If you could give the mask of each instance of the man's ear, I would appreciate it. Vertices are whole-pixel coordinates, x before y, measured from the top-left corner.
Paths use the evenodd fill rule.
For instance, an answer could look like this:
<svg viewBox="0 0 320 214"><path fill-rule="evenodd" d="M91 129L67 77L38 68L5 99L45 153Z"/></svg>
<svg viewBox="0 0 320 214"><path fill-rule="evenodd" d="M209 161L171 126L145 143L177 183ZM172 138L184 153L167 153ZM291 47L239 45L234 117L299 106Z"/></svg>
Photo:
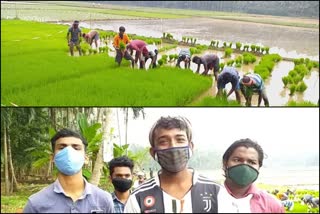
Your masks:
<svg viewBox="0 0 320 214"><path fill-rule="evenodd" d="M89 159L88 155L85 154L85 159L84 164L87 164L85 165L89 164Z"/></svg>
<svg viewBox="0 0 320 214"><path fill-rule="evenodd" d="M226 171L227 167L227 162L225 161L223 161L223 163L222 167L223 171Z"/></svg>
<svg viewBox="0 0 320 214"><path fill-rule="evenodd" d="M189 146L192 151L194 150L194 146L193 142L191 142L190 141Z"/></svg>
<svg viewBox="0 0 320 214"><path fill-rule="evenodd" d="M155 153L153 147L150 147L149 151L150 155L154 158L153 159L155 158Z"/></svg>

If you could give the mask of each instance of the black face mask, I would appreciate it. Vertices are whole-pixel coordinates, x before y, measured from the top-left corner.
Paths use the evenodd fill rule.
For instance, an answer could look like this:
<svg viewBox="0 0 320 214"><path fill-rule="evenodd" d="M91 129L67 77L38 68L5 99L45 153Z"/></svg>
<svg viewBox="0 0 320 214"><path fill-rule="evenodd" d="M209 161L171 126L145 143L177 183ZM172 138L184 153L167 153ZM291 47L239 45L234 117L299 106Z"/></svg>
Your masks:
<svg viewBox="0 0 320 214"><path fill-rule="evenodd" d="M120 192L125 192L130 189L132 185L132 181L131 179L117 178L113 178L112 180L112 184L113 184L115 189Z"/></svg>

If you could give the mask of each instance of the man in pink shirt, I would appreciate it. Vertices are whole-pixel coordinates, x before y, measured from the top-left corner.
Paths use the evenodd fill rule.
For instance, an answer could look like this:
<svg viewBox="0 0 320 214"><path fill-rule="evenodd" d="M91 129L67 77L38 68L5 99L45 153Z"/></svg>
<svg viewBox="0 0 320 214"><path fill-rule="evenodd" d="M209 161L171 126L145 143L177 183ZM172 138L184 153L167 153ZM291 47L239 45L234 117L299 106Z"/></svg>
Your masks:
<svg viewBox="0 0 320 214"><path fill-rule="evenodd" d="M135 63L137 63L139 58L140 65L140 69L144 68L145 60L145 59L148 55L148 50L146 46L148 45L143 41L141 40L131 40L131 42L126 47L129 52L132 55L134 49L136 53L135 56Z"/></svg>
<svg viewBox="0 0 320 214"><path fill-rule="evenodd" d="M223 168L226 178L224 184L228 192L232 197L234 207L241 213L284 213L285 211L280 201L276 199L270 194L255 187L253 183L258 177L260 167L262 166L264 154L260 145L250 139L242 139L235 142L227 149L223 156Z"/></svg>

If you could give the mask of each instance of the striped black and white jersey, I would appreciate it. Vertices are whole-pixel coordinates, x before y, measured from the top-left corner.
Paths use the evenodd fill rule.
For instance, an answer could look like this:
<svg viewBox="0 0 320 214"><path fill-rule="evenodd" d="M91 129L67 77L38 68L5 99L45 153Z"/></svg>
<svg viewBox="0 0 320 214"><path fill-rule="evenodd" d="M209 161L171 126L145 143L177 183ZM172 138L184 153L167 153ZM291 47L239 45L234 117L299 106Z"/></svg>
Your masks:
<svg viewBox="0 0 320 214"><path fill-rule="evenodd" d="M230 196L224 187L217 183L205 177L198 174L197 172L193 171L193 184L182 200L177 199L163 191L160 187L159 175L145 182L132 192L127 201L124 211L126 213L206 213L204 212L213 213L221 212L228 213L236 211L232 203Z"/></svg>

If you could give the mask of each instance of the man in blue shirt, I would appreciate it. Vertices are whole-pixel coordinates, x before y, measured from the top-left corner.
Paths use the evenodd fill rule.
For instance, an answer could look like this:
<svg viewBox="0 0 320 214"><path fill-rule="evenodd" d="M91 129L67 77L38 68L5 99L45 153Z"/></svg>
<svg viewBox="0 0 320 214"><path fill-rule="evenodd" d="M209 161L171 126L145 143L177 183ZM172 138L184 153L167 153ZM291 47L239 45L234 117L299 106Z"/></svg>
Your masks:
<svg viewBox="0 0 320 214"><path fill-rule="evenodd" d="M231 83L232 85L232 87L230 91L228 92L227 97L229 97L234 91L236 95L236 99L240 104L240 88L239 81L240 77L238 71L233 67L224 67L223 71L219 74L217 83L218 91L217 95L220 96L222 95L222 92L225 87L225 86L227 83Z"/></svg>
<svg viewBox="0 0 320 214"><path fill-rule="evenodd" d="M79 21L74 21L72 26L68 29L67 38L67 40L70 51L71 56L75 55L74 54L73 49L74 51L74 46L76 46L79 52L80 57L82 54L80 44L81 33L81 29L79 27Z"/></svg>
<svg viewBox="0 0 320 214"><path fill-rule="evenodd" d="M190 49L188 48L183 48L185 49L181 49L181 52L180 50L179 55L177 61L176 67L182 68L180 66L180 64L183 60L184 61L185 67L185 69L190 68L191 56Z"/></svg>
<svg viewBox="0 0 320 214"><path fill-rule="evenodd" d="M109 170L110 178L115 189L115 190L112 194L112 195L114 206L115 213L123 213L126 202L130 194L130 189L132 185L132 177L134 165L133 161L126 156L122 156L113 159L109 162L108 167L109 165Z"/></svg>
<svg viewBox="0 0 320 214"><path fill-rule="evenodd" d="M29 197L27 204L22 212L27 213L112 213L114 210L111 194L87 182L82 175L82 167L85 161L88 161L85 151L87 144L86 140L79 134L69 129L62 129L54 135L51 140L54 162L59 171L57 180L52 184Z"/></svg>
<svg viewBox="0 0 320 214"><path fill-rule="evenodd" d="M251 106L251 102L253 93L258 93L259 97L258 98L258 105L259 107L263 98L264 102L264 103L267 108L269 106L269 102L266 94L266 90L265 89L263 80L259 74L246 74L248 75L244 75L243 78L240 79L240 88L246 100L246 106Z"/></svg>

